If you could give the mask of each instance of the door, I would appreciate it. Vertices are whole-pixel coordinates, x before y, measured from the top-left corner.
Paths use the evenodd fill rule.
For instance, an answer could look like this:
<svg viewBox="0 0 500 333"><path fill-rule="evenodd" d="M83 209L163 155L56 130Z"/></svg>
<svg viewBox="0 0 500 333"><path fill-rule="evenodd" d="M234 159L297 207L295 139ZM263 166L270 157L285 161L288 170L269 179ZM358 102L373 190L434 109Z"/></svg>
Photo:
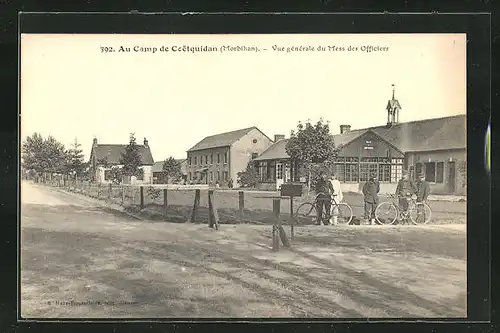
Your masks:
<svg viewBox="0 0 500 333"><path fill-rule="evenodd" d="M284 181L283 178L283 163L276 163L276 189L280 189L280 188Z"/></svg>
<svg viewBox="0 0 500 333"><path fill-rule="evenodd" d="M455 162L448 162L448 189L449 193L454 193L455 191L455 185L456 173L456 169Z"/></svg>

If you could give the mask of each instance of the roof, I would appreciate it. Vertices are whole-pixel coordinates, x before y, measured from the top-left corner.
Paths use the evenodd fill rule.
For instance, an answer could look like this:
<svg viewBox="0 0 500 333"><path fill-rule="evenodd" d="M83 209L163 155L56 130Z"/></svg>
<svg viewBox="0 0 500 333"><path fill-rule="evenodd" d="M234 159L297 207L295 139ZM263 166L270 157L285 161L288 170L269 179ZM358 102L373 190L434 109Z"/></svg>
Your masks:
<svg viewBox="0 0 500 333"><path fill-rule="evenodd" d="M279 159L286 159L291 157L286 153L285 146L289 139L281 139L269 147L261 154L256 158L253 160L258 161L270 160Z"/></svg>
<svg viewBox="0 0 500 333"><path fill-rule="evenodd" d="M152 172L162 172L163 170L163 165L164 161L159 161L154 163L152 168ZM176 159L176 161L182 164L182 163L186 161L186 159Z"/></svg>
<svg viewBox="0 0 500 333"><path fill-rule="evenodd" d="M91 154L95 154L96 160L97 161L104 159L106 159L108 163L113 164L121 164L120 161L127 145L113 144L98 144L92 148ZM153 165L154 163L150 148L143 145L137 145L139 149L139 153L141 154L142 161L142 165Z"/></svg>
<svg viewBox="0 0 500 333"><path fill-rule="evenodd" d="M466 135L467 131L466 122L466 115L456 115L454 116L422 120L396 124L391 127L381 126L370 129L403 152L434 151L438 150L461 149L466 149Z"/></svg>
<svg viewBox="0 0 500 333"><path fill-rule="evenodd" d="M348 144L367 132L371 131L402 152L417 152L456 149L466 149L466 115L457 115L455 116L422 120L396 124L391 127L383 126L354 130L352 130L346 133L333 135L335 146L339 148ZM285 150L287 139L279 141L271 146L258 157L253 160L260 161L278 159L286 159L290 157Z"/></svg>
<svg viewBox="0 0 500 333"><path fill-rule="evenodd" d="M213 148L230 146L237 141L247 134L251 131L255 129L265 135L265 134L261 132L256 126L252 127L246 128L224 133L219 134L206 137L191 148L187 152L192 151L208 149Z"/></svg>

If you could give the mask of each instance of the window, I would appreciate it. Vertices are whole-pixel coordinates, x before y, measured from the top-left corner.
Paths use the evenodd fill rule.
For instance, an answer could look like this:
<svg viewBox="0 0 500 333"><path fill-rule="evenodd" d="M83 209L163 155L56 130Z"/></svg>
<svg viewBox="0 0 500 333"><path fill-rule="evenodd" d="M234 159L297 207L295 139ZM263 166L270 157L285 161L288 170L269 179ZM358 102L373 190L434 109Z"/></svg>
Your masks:
<svg viewBox="0 0 500 333"><path fill-rule="evenodd" d="M194 164L196 167L197 163L197 156L195 156L194 159Z"/></svg>
<svg viewBox="0 0 500 333"><path fill-rule="evenodd" d="M401 164L397 164L393 163L391 166L391 173L390 182L394 182L395 183L399 181L402 177L402 171L403 165Z"/></svg>
<svg viewBox="0 0 500 333"><path fill-rule="evenodd" d="M436 183L443 183L444 173L444 162L440 162L436 163Z"/></svg>
<svg viewBox="0 0 500 333"><path fill-rule="evenodd" d="M107 181L111 180L111 170L106 170L105 169L104 174L105 181Z"/></svg>
<svg viewBox="0 0 500 333"><path fill-rule="evenodd" d="M192 163L192 157L189 157L188 160L188 164L191 165Z"/></svg>
<svg viewBox="0 0 500 333"><path fill-rule="evenodd" d="M259 180L262 181L266 181L267 179L267 162L260 162L259 165Z"/></svg>
<svg viewBox="0 0 500 333"><path fill-rule="evenodd" d="M214 172L210 171L210 181L211 181L215 180L213 178L213 173Z"/></svg>
<svg viewBox="0 0 500 333"><path fill-rule="evenodd" d="M334 172L337 177L338 180L342 182L345 181L345 164L343 163L335 163L334 168Z"/></svg>
<svg viewBox="0 0 500 333"><path fill-rule="evenodd" d="M224 171L223 174L223 180L226 181L228 180L228 171Z"/></svg>
<svg viewBox="0 0 500 333"><path fill-rule="evenodd" d="M213 154L210 154L210 164L213 164Z"/></svg>
<svg viewBox="0 0 500 333"><path fill-rule="evenodd" d="M359 165L358 163L354 163L350 162L352 163L346 163L345 168L345 181L348 182L357 182L359 178L359 168L358 170Z"/></svg>
<svg viewBox="0 0 500 333"><path fill-rule="evenodd" d="M283 164L280 163L276 165L276 179L283 179Z"/></svg>
<svg viewBox="0 0 500 333"><path fill-rule="evenodd" d="M220 171L217 171L217 181L220 181Z"/></svg>
<svg viewBox="0 0 500 333"><path fill-rule="evenodd" d="M220 163L220 153L217 153L217 163Z"/></svg>
<svg viewBox="0 0 500 333"><path fill-rule="evenodd" d="M205 155L205 165L208 165L208 155Z"/></svg>
<svg viewBox="0 0 500 333"><path fill-rule="evenodd" d="M422 164L420 163L416 163L415 168L415 172L416 176L420 175L422 172Z"/></svg>
<svg viewBox="0 0 500 333"><path fill-rule="evenodd" d="M225 152L224 155L224 163L228 163L228 152Z"/></svg>
<svg viewBox="0 0 500 333"><path fill-rule="evenodd" d="M380 164L379 167L379 181L384 182L389 182L391 179L391 165L389 164Z"/></svg>
<svg viewBox="0 0 500 333"><path fill-rule="evenodd" d="M417 178L415 174L414 166L410 166L409 169L410 179L415 179Z"/></svg>
<svg viewBox="0 0 500 333"><path fill-rule="evenodd" d="M379 158L373 157L366 157L361 159L360 170L360 181L366 181L368 180L370 176L376 176L377 174L378 166L377 162Z"/></svg>
<svg viewBox="0 0 500 333"><path fill-rule="evenodd" d="M275 181L276 179L276 163L274 162L270 162L268 166L267 173L267 180L270 181Z"/></svg>
<svg viewBox="0 0 500 333"><path fill-rule="evenodd" d="M190 180L191 182L192 178L192 174L190 171L188 175L188 180Z"/></svg>
<svg viewBox="0 0 500 333"><path fill-rule="evenodd" d="M425 177L427 181L432 182L436 182L436 163L432 162L428 163L425 163Z"/></svg>

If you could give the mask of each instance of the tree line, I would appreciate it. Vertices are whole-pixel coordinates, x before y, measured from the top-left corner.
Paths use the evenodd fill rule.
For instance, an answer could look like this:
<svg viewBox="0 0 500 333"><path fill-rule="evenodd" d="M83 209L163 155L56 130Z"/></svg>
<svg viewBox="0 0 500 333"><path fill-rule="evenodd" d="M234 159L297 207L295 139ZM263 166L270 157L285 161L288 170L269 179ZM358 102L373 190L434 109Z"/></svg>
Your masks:
<svg viewBox="0 0 500 333"><path fill-rule="evenodd" d="M65 145L51 136L45 138L39 133L34 133L33 135L26 137L22 144L22 168L27 172L40 176L44 174L56 174L70 176L76 179L94 180L95 174L94 165L88 161L85 161L83 151L77 137L71 146L66 150ZM120 166L109 163L106 158L97 160L97 164L107 169L108 175L108 179L114 183L121 183L124 176L134 176L141 180L144 174L142 167L142 156L134 134L135 133L131 133L129 139L124 151L121 155L120 162ZM172 180L176 180L182 177L180 162L169 156L163 163L162 167L163 171L160 176Z"/></svg>

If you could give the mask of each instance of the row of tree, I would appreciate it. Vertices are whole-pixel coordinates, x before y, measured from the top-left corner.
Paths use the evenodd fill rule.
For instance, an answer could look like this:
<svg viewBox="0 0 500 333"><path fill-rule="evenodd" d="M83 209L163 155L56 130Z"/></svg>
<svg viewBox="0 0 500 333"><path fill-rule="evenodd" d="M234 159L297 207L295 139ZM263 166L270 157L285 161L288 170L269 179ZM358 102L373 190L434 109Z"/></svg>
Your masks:
<svg viewBox="0 0 500 333"><path fill-rule="evenodd" d="M22 144L22 165L24 170L34 172L39 175L46 173L55 174L75 175L83 178L88 172L88 163L85 163L82 149L80 144L76 138L70 149L66 149L64 145L51 136L44 138L39 133L34 133L32 136L28 136Z"/></svg>

